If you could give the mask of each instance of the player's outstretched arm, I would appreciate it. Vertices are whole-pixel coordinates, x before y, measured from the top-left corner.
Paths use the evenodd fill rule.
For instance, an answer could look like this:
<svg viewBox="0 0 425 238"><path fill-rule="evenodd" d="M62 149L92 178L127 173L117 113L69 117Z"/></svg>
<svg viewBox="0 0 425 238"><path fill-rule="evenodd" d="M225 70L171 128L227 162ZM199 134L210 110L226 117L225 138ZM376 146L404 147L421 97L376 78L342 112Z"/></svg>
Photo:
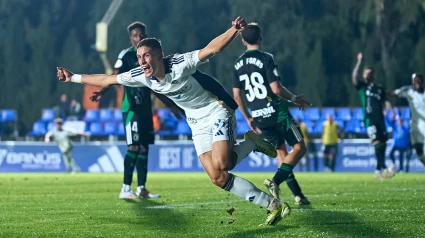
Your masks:
<svg viewBox="0 0 425 238"><path fill-rule="evenodd" d="M358 82L358 74L359 68L361 64L362 58L362 53L360 53L362 52L358 53L357 58L357 62L354 69L352 73L352 81L353 85L357 86Z"/></svg>
<svg viewBox="0 0 425 238"><path fill-rule="evenodd" d="M269 84L274 94L288 101L290 101L294 103L296 105L303 111L306 105L311 106L312 104L306 100L304 98L305 95L295 95L293 94L282 85L280 81L275 81Z"/></svg>
<svg viewBox="0 0 425 238"><path fill-rule="evenodd" d="M247 24L244 18L240 17L237 17L232 23L232 27L229 29L224 33L214 39L204 48L199 51L198 56L199 60L204 61L221 52L227 47L238 34L240 32L245 29L245 27Z"/></svg>
<svg viewBox="0 0 425 238"><path fill-rule="evenodd" d="M81 83L95 86L104 87L108 87L112 85L119 84L117 81L117 76L115 75L84 75L74 74L70 71L66 69L61 67L57 67L57 76L60 81L67 82Z"/></svg>

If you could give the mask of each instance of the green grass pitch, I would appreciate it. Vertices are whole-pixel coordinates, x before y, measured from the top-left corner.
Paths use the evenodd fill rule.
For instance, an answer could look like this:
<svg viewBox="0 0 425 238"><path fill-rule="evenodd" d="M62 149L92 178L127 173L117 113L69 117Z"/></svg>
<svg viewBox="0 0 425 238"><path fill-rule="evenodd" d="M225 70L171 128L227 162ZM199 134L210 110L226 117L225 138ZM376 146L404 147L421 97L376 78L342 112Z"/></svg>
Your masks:
<svg viewBox="0 0 425 238"><path fill-rule="evenodd" d="M122 174L0 174L0 237L245 237L412 237L425 237L425 174L399 174L391 180L381 181L374 180L371 173L300 173L296 174L304 192L313 204L309 207L296 206L286 184L282 184L282 196L293 208L292 215L274 227L263 227L257 226L266 219L266 209L249 203L212 185L205 173L151 173L148 177L148 188L153 192L162 194L160 199L126 201L117 199L122 181ZM262 183L265 178L272 176L272 173L236 173L242 177L247 178L263 189ZM236 209L231 216L227 211L231 208Z"/></svg>

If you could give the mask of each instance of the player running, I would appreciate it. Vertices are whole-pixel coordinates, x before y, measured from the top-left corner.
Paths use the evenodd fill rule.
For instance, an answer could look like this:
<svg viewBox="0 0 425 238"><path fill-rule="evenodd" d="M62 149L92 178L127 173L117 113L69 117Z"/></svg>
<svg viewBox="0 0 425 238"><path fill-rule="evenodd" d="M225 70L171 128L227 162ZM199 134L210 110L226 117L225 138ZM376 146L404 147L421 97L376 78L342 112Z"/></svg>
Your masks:
<svg viewBox="0 0 425 238"><path fill-rule="evenodd" d="M294 195L296 204L301 205L306 205L310 204L309 200L303 194L292 170L304 156L307 151L303 138L302 133L289 111L285 100L291 101L303 109L306 102L303 97L294 95L282 86L281 82L273 56L269 53L261 51L260 48L262 41L261 28L255 23L250 23L242 33L242 41L247 49L235 62L234 71L233 91L234 97L240 109L251 129L260 134L262 138L267 140L273 144L277 151L279 166L278 170L273 179L266 179L264 184L275 197L279 198L279 185L285 181ZM292 151L288 154L286 150L286 146L285 141L292 147ZM240 96L243 90L247 103L245 104ZM248 112L248 107L252 109L252 115Z"/></svg>
<svg viewBox="0 0 425 238"><path fill-rule="evenodd" d="M377 179L386 178L390 178L394 176L394 171L391 169L387 169L385 162L386 142L388 138L387 135L384 116L384 105L386 101L386 93L383 87L380 85L375 84L375 73L373 68L369 66L364 68L362 81L358 79L358 73L362 60L362 53L358 53L357 62L352 74L352 82L359 93L362 105L364 117L364 122L367 129L367 133L373 144L375 149L375 154L377 158L377 164L374 176Z"/></svg>
<svg viewBox="0 0 425 238"><path fill-rule="evenodd" d="M154 134L152 114L151 91L148 87L132 87L124 86L124 96L122 106L122 115L128 149L124 159L124 174L123 183L119 198L123 199L144 198L159 198L160 194L154 194L149 192L146 187L149 148L149 144L154 144ZM128 71L139 66L136 51L137 43L146 38L146 25L140 22L133 22L127 27L130 37L131 47L120 52L117 60L114 66L114 75ZM135 194L131 189L133 173L136 166L138 185ZM91 99L93 101L99 101L100 97L106 93L109 88L104 88L99 92L95 92Z"/></svg>
<svg viewBox="0 0 425 238"><path fill-rule="evenodd" d="M420 161L425 165L425 157L423 148L425 140L425 99L424 80L422 74L412 74L412 85L402 87L392 92L391 95L397 95L395 96L406 98L408 101L411 112L410 126L411 130L411 142L415 149Z"/></svg>
<svg viewBox="0 0 425 238"><path fill-rule="evenodd" d="M267 208L270 213L267 218L265 224L273 225L291 213L289 205L260 190L250 182L229 172L253 151L258 150L271 157L276 157L276 152L271 144L263 140L252 131L245 133L245 140L235 145L235 130L236 122L234 111L238 106L219 84L209 76L197 71L197 67L226 48L231 42L245 27L247 22L239 16L227 31L210 42L205 48L183 54L177 54L164 58L161 44L157 39L147 38L138 43L137 51L140 67L116 76L104 75L79 75L62 68L58 68L58 77L61 81L87 84L104 87L116 84L137 87L146 86L158 93L166 95L185 111L187 119L192 131L194 145L200 160L206 172L214 184L240 197L253 203Z"/></svg>
<svg viewBox="0 0 425 238"><path fill-rule="evenodd" d="M64 130L62 126L63 122L62 118L58 118L54 120L57 129L49 131L45 136L45 141L46 143L50 142L50 137L53 137L54 141L57 143L59 148L62 153L64 158L64 162L66 169L67 172L80 172L80 168L79 167L71 156L72 151L73 147L72 142L70 139L70 137L78 135L84 136L88 136L91 134L87 133L78 133L67 130Z"/></svg>

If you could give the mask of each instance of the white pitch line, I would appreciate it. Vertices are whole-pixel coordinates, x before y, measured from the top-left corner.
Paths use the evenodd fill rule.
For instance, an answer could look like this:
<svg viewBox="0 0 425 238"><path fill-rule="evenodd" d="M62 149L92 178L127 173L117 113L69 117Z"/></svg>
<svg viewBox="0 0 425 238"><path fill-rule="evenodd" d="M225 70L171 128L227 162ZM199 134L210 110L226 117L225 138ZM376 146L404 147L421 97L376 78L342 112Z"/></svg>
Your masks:
<svg viewBox="0 0 425 238"><path fill-rule="evenodd" d="M225 200L214 202L206 202L192 203L174 204L161 205L153 206L149 206L145 208L154 209L166 209L182 207L183 208L199 208L199 206L207 205L226 204L226 203L230 204L240 202L246 202L246 200L238 199L240 200Z"/></svg>
<svg viewBox="0 0 425 238"><path fill-rule="evenodd" d="M192 209L198 209L202 206L214 205L221 204L230 204L242 202L246 202L246 200L239 199L237 200L224 200L213 202L196 202L192 203L172 204L165 204L163 205L149 206L145 208L152 209L171 209L175 208ZM308 195L308 197L320 197L341 196L354 195L363 194L361 195L367 194L371 194L391 192L399 192L406 191L419 190L423 189L422 187L420 188L413 188L391 189L383 191L367 192L354 192L325 194ZM331 209L329 210L297 208L293 208L293 210L296 210L309 212L332 211L339 211L356 212L364 210L367 211L374 211L393 212L397 212L420 211L425 211L425 210L421 209L415 210L410 209L408 210L391 210L393 209L387 210L381 210L377 209L373 210L364 208L352 209ZM206 209L212 209L211 207ZM216 210L222 210L221 208Z"/></svg>

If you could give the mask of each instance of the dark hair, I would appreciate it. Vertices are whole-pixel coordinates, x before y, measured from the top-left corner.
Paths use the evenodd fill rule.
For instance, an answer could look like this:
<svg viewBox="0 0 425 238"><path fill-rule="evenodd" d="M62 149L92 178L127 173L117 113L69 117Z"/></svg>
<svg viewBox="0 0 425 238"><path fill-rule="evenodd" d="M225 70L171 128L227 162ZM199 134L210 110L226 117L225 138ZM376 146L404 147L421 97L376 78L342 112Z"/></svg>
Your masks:
<svg viewBox="0 0 425 238"><path fill-rule="evenodd" d="M421 85L424 81L423 78L423 76L424 75L415 73L414 76L414 78L419 78L420 80Z"/></svg>
<svg viewBox="0 0 425 238"><path fill-rule="evenodd" d="M131 32L132 30L137 28L141 29L141 30L144 34L146 31L146 25L144 23L136 21L137 22L134 22L129 25L128 25L127 29L130 34L131 34Z"/></svg>
<svg viewBox="0 0 425 238"><path fill-rule="evenodd" d="M158 39L154 38L146 38L142 40L137 44L137 48L144 46L148 47L154 50L158 50L162 52L162 47L161 43Z"/></svg>
<svg viewBox="0 0 425 238"><path fill-rule="evenodd" d="M367 70L371 70L371 72L372 74L376 72L375 71L373 67L371 66L367 66L363 69Z"/></svg>
<svg viewBox="0 0 425 238"><path fill-rule="evenodd" d="M241 33L243 40L249 44L256 44L261 37L261 30L259 26L255 23L249 23Z"/></svg>

